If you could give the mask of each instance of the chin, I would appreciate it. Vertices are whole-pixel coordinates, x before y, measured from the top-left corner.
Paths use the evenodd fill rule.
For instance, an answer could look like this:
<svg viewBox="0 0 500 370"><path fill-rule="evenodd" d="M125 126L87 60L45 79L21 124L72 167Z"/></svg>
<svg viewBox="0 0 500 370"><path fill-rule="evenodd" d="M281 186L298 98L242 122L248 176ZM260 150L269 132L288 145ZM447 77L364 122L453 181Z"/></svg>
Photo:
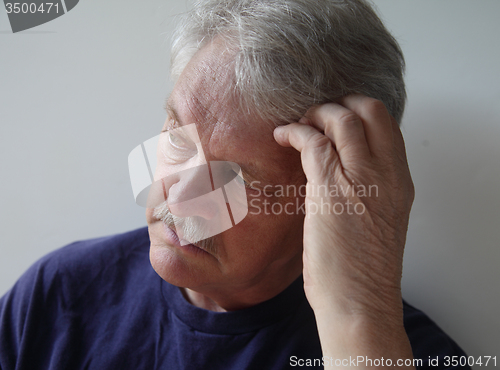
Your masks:
<svg viewBox="0 0 500 370"><path fill-rule="evenodd" d="M162 222L150 225L149 230L151 243L150 250L150 261L153 268L162 279L173 285L188 288L200 286L210 281L215 275L217 269L213 262L217 261L210 255L192 246L176 246L169 243L162 238L162 233L157 230L163 228Z"/></svg>

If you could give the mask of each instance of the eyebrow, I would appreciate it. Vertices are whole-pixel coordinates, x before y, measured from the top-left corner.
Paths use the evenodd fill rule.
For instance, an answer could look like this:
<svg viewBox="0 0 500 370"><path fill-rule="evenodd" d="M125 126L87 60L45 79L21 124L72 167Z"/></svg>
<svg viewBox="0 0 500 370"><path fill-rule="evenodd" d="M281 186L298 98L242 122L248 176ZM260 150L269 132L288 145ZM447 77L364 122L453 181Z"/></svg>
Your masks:
<svg viewBox="0 0 500 370"><path fill-rule="evenodd" d="M170 128L175 128L183 125L175 108L171 100L167 99L164 106L165 111L172 117L174 121L174 125ZM162 132L166 131L168 130L164 130Z"/></svg>

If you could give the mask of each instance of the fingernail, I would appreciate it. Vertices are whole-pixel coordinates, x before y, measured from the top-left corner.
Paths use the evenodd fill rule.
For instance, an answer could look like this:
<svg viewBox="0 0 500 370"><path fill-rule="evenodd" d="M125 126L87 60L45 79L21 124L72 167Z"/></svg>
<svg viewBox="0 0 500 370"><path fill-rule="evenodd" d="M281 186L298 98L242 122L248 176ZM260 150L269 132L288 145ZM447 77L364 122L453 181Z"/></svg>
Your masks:
<svg viewBox="0 0 500 370"><path fill-rule="evenodd" d="M278 126L280 127L275 128L273 133L276 140L281 139L283 135L283 126Z"/></svg>

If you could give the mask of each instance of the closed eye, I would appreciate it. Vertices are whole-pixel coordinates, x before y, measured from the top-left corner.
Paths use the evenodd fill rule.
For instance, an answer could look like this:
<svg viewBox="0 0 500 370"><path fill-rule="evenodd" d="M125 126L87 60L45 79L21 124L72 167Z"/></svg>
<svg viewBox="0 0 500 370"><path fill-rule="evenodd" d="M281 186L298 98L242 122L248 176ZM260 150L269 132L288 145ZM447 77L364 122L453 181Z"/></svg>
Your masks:
<svg viewBox="0 0 500 370"><path fill-rule="evenodd" d="M196 144L191 140L187 138L182 137L176 133L169 131L168 134L168 139L171 146L179 150L197 150Z"/></svg>
<svg viewBox="0 0 500 370"><path fill-rule="evenodd" d="M164 160L169 164L175 164L182 163L194 157L198 154L198 148L196 144L188 137L180 132L176 130L170 130L163 133L161 137L161 151L164 157Z"/></svg>

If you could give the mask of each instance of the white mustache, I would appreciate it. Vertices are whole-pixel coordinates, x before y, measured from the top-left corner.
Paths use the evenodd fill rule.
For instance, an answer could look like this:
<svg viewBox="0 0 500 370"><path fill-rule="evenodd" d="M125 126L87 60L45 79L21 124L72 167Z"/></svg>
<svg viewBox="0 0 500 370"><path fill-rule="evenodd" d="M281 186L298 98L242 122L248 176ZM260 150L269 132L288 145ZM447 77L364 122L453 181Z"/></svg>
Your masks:
<svg viewBox="0 0 500 370"><path fill-rule="evenodd" d="M153 214L155 218L163 222L170 228L178 232L177 228L182 228L183 239L212 254L217 255L217 248L214 237L202 239L203 231L195 217L178 217L172 214L165 200L162 204L154 208L154 212Z"/></svg>

